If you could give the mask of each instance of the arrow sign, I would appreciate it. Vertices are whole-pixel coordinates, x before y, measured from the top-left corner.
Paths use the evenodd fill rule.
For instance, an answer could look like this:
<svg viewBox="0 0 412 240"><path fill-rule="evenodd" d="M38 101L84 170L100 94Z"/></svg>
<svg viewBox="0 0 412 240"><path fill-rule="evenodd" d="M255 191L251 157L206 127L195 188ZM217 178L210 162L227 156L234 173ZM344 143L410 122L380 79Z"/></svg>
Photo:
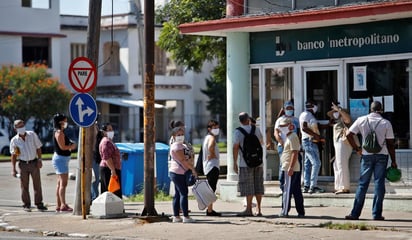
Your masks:
<svg viewBox="0 0 412 240"><path fill-rule="evenodd" d="M78 126L83 127L88 127L92 125L96 121L97 117L97 106L95 101L93 97L90 95L86 93L78 93L71 99L69 107L70 114L72 119Z"/></svg>
<svg viewBox="0 0 412 240"><path fill-rule="evenodd" d="M97 82L97 74L96 69L92 61L85 57L79 57L74 59L70 65L68 73L69 81L71 85L77 92L81 92L83 93L91 91L95 86Z"/></svg>

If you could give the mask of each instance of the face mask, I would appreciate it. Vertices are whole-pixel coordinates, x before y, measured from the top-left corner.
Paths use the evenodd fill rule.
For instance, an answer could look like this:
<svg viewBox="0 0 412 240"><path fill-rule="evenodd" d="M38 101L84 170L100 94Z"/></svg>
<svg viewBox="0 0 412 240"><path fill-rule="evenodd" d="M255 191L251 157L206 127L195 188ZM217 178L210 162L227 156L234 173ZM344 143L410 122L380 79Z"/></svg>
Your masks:
<svg viewBox="0 0 412 240"><path fill-rule="evenodd" d="M23 128L17 128L16 130L19 135L24 135L25 131L26 131L25 127L21 127Z"/></svg>
<svg viewBox="0 0 412 240"><path fill-rule="evenodd" d="M338 119L340 115L339 112L333 112L333 117L336 119Z"/></svg>
<svg viewBox="0 0 412 240"><path fill-rule="evenodd" d="M316 113L318 109L318 106L316 105L312 108L314 113Z"/></svg>
<svg viewBox="0 0 412 240"><path fill-rule="evenodd" d="M285 126L283 127L279 127L279 129L282 133L283 134L287 135L289 132L289 126Z"/></svg>
<svg viewBox="0 0 412 240"><path fill-rule="evenodd" d="M285 115L288 116L292 116L294 114L294 110L285 110Z"/></svg>
<svg viewBox="0 0 412 240"><path fill-rule="evenodd" d="M211 129L211 133L215 136L219 135L220 131L220 129L218 128L216 129Z"/></svg>
<svg viewBox="0 0 412 240"><path fill-rule="evenodd" d="M175 141L179 143L183 143L184 141L184 135L180 136L175 136Z"/></svg>
<svg viewBox="0 0 412 240"><path fill-rule="evenodd" d="M64 122L63 127L65 130L67 128L68 124L68 122Z"/></svg>
<svg viewBox="0 0 412 240"><path fill-rule="evenodd" d="M113 139L114 135L114 131L109 131L105 133L107 133L107 137L110 139Z"/></svg>

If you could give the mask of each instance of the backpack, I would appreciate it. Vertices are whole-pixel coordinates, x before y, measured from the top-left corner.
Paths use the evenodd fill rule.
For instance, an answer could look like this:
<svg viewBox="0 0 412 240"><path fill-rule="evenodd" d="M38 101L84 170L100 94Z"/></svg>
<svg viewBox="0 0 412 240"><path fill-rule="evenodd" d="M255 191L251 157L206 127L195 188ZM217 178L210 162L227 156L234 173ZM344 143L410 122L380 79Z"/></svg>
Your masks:
<svg viewBox="0 0 412 240"><path fill-rule="evenodd" d="M379 144L375 131L378 125L382 119L379 120L376 125L374 129L372 129L367 118L367 123L370 130L368 134L367 134L363 143L362 146L368 153L376 153L380 152L382 148Z"/></svg>
<svg viewBox="0 0 412 240"><path fill-rule="evenodd" d="M260 142L258 138L255 134L256 127L253 125L250 133L247 133L242 127L238 127L237 130L238 130L245 136L243 142L243 149L241 146L240 149L241 151L244 159L248 167L253 168L258 166L262 164L263 160L263 150Z"/></svg>

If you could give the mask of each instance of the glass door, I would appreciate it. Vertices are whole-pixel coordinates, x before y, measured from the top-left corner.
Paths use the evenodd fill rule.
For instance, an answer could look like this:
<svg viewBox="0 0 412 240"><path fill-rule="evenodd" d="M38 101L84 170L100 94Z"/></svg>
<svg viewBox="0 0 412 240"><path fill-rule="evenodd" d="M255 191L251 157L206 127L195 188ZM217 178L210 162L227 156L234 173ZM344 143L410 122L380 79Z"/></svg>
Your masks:
<svg viewBox="0 0 412 240"><path fill-rule="evenodd" d="M332 102L337 102L339 98L338 93L338 67L315 67L313 68L305 68L304 73L305 93L306 95L304 101L308 99L312 99L316 101L318 106L318 110L316 116L320 124L327 124L328 121L327 112L330 111ZM325 138L326 142L319 144L321 167L319 175L324 176L332 176L333 172L332 164L330 162L334 155L334 148L332 138L332 127L325 126L324 128L320 128L321 136Z"/></svg>

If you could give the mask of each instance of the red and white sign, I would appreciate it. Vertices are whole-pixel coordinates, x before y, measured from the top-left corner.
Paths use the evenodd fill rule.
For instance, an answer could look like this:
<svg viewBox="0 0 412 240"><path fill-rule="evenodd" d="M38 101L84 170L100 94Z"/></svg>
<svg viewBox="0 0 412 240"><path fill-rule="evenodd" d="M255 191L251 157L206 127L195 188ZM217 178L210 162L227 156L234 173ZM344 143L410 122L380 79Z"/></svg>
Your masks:
<svg viewBox="0 0 412 240"><path fill-rule="evenodd" d="M97 72L95 67L92 61L85 57L79 57L74 59L70 65L68 73L69 80L71 85L76 92L86 93L92 90L95 86L97 82Z"/></svg>

